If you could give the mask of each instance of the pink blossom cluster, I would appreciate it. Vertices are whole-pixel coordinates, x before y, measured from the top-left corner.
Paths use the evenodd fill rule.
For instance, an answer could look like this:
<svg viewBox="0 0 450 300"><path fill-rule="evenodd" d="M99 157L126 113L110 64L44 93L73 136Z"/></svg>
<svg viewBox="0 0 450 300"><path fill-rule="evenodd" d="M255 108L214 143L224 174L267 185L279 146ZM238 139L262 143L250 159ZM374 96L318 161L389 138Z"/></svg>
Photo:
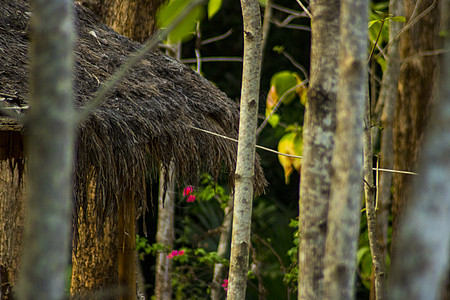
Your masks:
<svg viewBox="0 0 450 300"><path fill-rule="evenodd" d="M188 198L185 200L188 202L194 202L197 196L193 195L194 190L193 186L188 186L184 188L183 192L183 196Z"/></svg>
<svg viewBox="0 0 450 300"><path fill-rule="evenodd" d="M223 282L222 287L223 287L225 291L227 291L228 285L228 279L224 279Z"/></svg>
<svg viewBox="0 0 450 300"><path fill-rule="evenodd" d="M168 253L167 258L171 259L176 256L179 256L184 255L185 251L183 250L174 250L169 254Z"/></svg>

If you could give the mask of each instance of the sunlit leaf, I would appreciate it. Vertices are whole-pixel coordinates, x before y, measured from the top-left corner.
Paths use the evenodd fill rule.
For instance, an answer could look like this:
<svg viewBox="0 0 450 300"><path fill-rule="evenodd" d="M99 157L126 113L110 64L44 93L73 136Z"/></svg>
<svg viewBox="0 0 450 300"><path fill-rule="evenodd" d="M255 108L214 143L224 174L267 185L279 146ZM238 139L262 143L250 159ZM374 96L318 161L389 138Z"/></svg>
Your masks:
<svg viewBox="0 0 450 300"><path fill-rule="evenodd" d="M204 7L200 6L197 6L171 31L168 37L168 42L173 43L180 41L186 41L194 37L194 33L196 28L196 24L203 19L204 15ZM187 6L190 0L171 0L165 4L161 6L157 13L157 24L159 28L166 28Z"/></svg>
<svg viewBox="0 0 450 300"><path fill-rule="evenodd" d="M406 22L406 18L403 16L397 16L389 18L391 20L395 22L402 22L402 23Z"/></svg>
<svg viewBox="0 0 450 300"><path fill-rule="evenodd" d="M282 153L299 156L303 155L302 154L302 135L300 131L292 132L288 133L281 138L278 144L278 151ZM301 165L301 159L282 155L278 155L278 159L284 170L286 184L289 184L290 176L294 170L300 171Z"/></svg>
<svg viewBox="0 0 450 300"><path fill-rule="evenodd" d="M222 0L209 0L208 5L208 18L210 19L219 11L222 6Z"/></svg>
<svg viewBox="0 0 450 300"><path fill-rule="evenodd" d="M269 119L268 122L272 127L277 127L279 123L280 119L280 116L279 115L274 113Z"/></svg>
<svg viewBox="0 0 450 300"><path fill-rule="evenodd" d="M368 28L371 28L375 23L379 23L381 21L379 20L371 20L373 21L369 21L368 26Z"/></svg>

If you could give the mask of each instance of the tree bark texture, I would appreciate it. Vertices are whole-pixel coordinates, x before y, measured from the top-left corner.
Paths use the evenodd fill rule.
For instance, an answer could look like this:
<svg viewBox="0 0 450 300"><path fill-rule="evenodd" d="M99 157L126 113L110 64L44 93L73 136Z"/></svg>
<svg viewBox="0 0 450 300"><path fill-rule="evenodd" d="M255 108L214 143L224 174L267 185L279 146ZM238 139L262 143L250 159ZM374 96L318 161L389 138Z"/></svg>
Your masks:
<svg viewBox="0 0 450 300"><path fill-rule="evenodd" d="M158 205L158 218L157 225L156 242L164 245L170 249L173 247L174 235L174 202L175 180L175 171L172 163L168 171L169 173L169 182L164 186L164 181L166 177L162 168L161 169ZM156 259L155 294L155 300L168 300L172 299L171 277L172 261L167 257L167 253L165 252L158 252ZM167 189L165 193L163 188Z"/></svg>
<svg viewBox="0 0 450 300"><path fill-rule="evenodd" d="M224 214L224 219L222 225L218 246L217 253L220 257L225 257L227 251L229 240L229 236L231 229L233 206L233 198L232 195L228 201L228 205L225 209ZM217 300L221 299L221 295L223 279L227 279L223 277L224 266L225 267L222 263L215 263L214 268L213 279L211 291L211 300Z"/></svg>
<svg viewBox="0 0 450 300"><path fill-rule="evenodd" d="M380 166L383 169L393 169L393 129L395 106L398 93L398 79L400 71L400 59L398 47L398 43L395 39L402 26L402 23L390 21L389 24L389 42L392 43L388 49L387 54L387 66L382 79L381 88L377 105L381 105L382 111L380 124L383 129L381 133ZM379 176L378 197L376 205L376 213L373 217L375 222L375 228L370 229L370 223L372 220L372 216L369 217L370 212L366 197L366 212L368 220L369 232L369 239L376 238L376 241L370 241L372 254L373 266L373 277L374 283L371 287L371 295L370 299L385 299L386 295L385 274L385 267L387 251L388 235L388 227L391 203L392 173L388 172L380 172ZM391 0L389 3L389 13L395 16L399 16L403 15L403 0ZM383 295L377 295L380 291ZM370 232L375 229L376 233Z"/></svg>
<svg viewBox="0 0 450 300"><path fill-rule="evenodd" d="M337 100L337 122L335 146L332 162L334 170L332 178L326 245L324 275L324 299L343 300L355 299L354 281L354 277L356 269L356 254L360 223L362 187L363 181L362 173L363 155L363 119L366 95L367 73L366 58L367 52L367 21L368 1L364 0L341 0L339 59L339 80Z"/></svg>
<svg viewBox="0 0 450 300"><path fill-rule="evenodd" d="M117 218L118 218L118 276L121 293L120 300L136 300L136 283L137 285L136 276L136 234L135 230L136 224L136 203L133 190L128 193L126 198L122 200L119 206Z"/></svg>
<svg viewBox="0 0 450 300"><path fill-rule="evenodd" d="M313 17L311 23L311 73L308 91L308 97L303 128L303 155L300 186L299 211L299 258L298 299L323 299L323 272L328 208L331 180L331 162L336 122L335 110L337 91L337 65L338 49L340 0L331 1L311 1L311 12Z"/></svg>
<svg viewBox="0 0 450 300"><path fill-rule="evenodd" d="M73 242L72 261L71 295L75 297L94 299L100 299L117 297L119 292L118 288L118 277L117 273L118 265L117 254L118 240L116 223L113 216L107 217L103 223L99 223L96 215L95 204L95 181L93 176L90 182L87 200L87 206L84 211L81 207L79 208L76 228L77 232L76 236L77 240ZM102 232L101 236L98 232Z"/></svg>
<svg viewBox="0 0 450 300"><path fill-rule="evenodd" d="M243 17L244 51L243 73L242 80L238 145L237 160L235 176L235 196L230 263L229 280L227 299L232 300L238 300L245 299L249 254L251 226L255 153L257 118L261 68L261 51L262 35L259 3L255 0L241 0L242 13Z"/></svg>
<svg viewBox="0 0 450 300"><path fill-rule="evenodd" d="M11 299L13 295L14 287L17 280L19 261L22 251L24 216L24 182L26 178L24 171L24 164L23 157L16 160L12 158L0 161L0 219L2 223L0 230L0 282L1 286L0 295L1 300ZM12 145L9 141L6 143L0 142L2 147ZM4 136L5 132L1 132L0 136ZM22 139L20 133L16 134Z"/></svg>
<svg viewBox="0 0 450 300"><path fill-rule="evenodd" d="M367 97L366 102L364 118L364 143L363 147L364 155L364 185L367 223L368 231L369 243L372 259L373 281L371 285L371 299L381 300L386 299L385 268L385 260L386 258L381 249L378 236L377 227L376 191L377 187L376 188L373 172L373 150L371 138L371 114L369 97Z"/></svg>
<svg viewBox="0 0 450 300"><path fill-rule="evenodd" d="M423 137L429 118L430 110L434 101L434 95L438 66L438 55L423 55L423 51L431 51L439 49L442 44L439 38L440 10L440 1L426 0L421 1L403 0L406 20L410 20L417 2L416 12L413 17L419 14L432 5L436 5L429 13L425 15L412 27L403 34L399 45L400 55L402 62L398 85L399 91L395 112L393 136L394 142L394 169L401 170L416 171L416 166L423 142ZM393 244L395 248L395 238L398 222L411 194L410 190L413 177L401 174L394 174L393 179Z"/></svg>
<svg viewBox="0 0 450 300"><path fill-rule="evenodd" d="M70 251L72 180L73 155L75 131L75 112L73 102L73 47L74 43L73 2L68 0L33 0L31 4L32 12L31 27L32 29L30 87L31 108L27 116L25 125L27 132L26 147L27 151L28 173L26 211L24 238L24 246L18 285L18 299L62 299L65 295L64 291Z"/></svg>
<svg viewBox="0 0 450 300"><path fill-rule="evenodd" d="M438 102L434 111L427 134L419 167L420 177L416 177L411 200L406 208L404 218L400 221L397 244L394 254L390 284L391 299L427 300L442 299L438 297L448 273L450 246L450 236L449 232L450 224L450 167L450 65L450 54L446 52L442 72L441 89ZM450 49L450 18L449 14L450 4L448 0L442 2L443 8L446 15L443 19L443 28L441 32L445 32L445 49Z"/></svg>
<svg viewBox="0 0 450 300"><path fill-rule="evenodd" d="M398 81L400 70L400 59L398 49L398 42L394 41L388 49L387 66L383 76L378 103L384 103L381 119L381 125L383 129L381 136L381 146L380 155L381 153L380 167L386 169L393 169L393 130L395 106L398 93ZM378 243L381 248L382 254L385 261L386 257L388 224L388 218L390 213L391 199L392 173L388 172L381 172L379 175L379 188L377 208L377 227ZM403 9L402 0L390 0L389 12L395 16L403 15ZM394 39L402 27L402 23L396 22L389 22L389 32L390 42Z"/></svg>
<svg viewBox="0 0 450 300"><path fill-rule="evenodd" d="M155 18L157 10L164 0L82 0L81 3L92 10L101 18L102 22L106 24L119 33L139 42L143 42L150 37L151 34L156 31L156 20Z"/></svg>

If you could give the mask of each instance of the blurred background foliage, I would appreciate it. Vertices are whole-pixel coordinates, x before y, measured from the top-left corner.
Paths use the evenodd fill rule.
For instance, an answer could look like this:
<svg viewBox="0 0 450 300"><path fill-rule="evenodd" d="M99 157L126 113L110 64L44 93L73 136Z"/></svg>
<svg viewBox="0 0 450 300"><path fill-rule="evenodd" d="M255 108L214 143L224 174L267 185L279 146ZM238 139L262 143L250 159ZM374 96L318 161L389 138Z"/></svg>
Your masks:
<svg viewBox="0 0 450 300"><path fill-rule="evenodd" d="M297 270L299 174L300 164L298 160L283 158L269 152L258 150L269 185L265 195L257 196L254 202L252 226L252 241L250 257L251 268L249 272L248 299L296 299ZM196 199L195 203L187 203L182 196L183 186L177 186L174 249L185 250L185 257L174 259L173 284L175 299L208 299L205 290L209 292L214 263L222 259L216 255L220 229L224 216L224 209L231 193L225 180L215 180L209 174L204 174L195 188ZM272 20L264 53L259 104L259 126L285 91L308 78L310 50L310 18L297 16L305 14L295 0L277 0L272 9ZM215 1L205 8L205 16L197 26L197 32L183 42L181 49L181 60L192 62L197 57L242 57L243 46L241 9L238 1ZM302 125L306 99L306 84L287 97L276 111L276 121L264 127L258 136L258 145L301 156ZM216 85L232 99L239 103L242 67L242 62L221 61L217 62L201 62L201 74ZM358 299L368 299L372 266L368 240L365 213L362 212L361 233L359 240L357 290ZM151 213L147 215L148 237L139 240L140 250L147 291L151 295L154 288L154 258L151 254L158 246L153 239L156 228L156 206L150 204ZM370 40L385 45L388 40L388 23L390 16L386 15L388 1L372 4L369 27ZM157 199L157 185L149 183L149 199ZM201 44L203 41L226 33L227 37L212 43ZM379 76L386 65L382 56L378 62ZM292 18L287 27L282 25L288 18ZM264 0L261 4L261 15L264 15ZM191 68L196 69L198 64L192 63Z"/></svg>

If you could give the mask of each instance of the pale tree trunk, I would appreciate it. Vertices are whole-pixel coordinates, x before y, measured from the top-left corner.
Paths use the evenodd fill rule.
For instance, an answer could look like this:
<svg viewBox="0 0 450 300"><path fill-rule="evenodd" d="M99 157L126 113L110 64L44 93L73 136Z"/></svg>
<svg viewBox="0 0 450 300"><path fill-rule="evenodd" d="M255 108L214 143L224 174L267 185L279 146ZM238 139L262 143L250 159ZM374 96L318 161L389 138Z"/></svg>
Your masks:
<svg viewBox="0 0 450 300"><path fill-rule="evenodd" d="M366 78L367 70L366 62L367 44L367 21L368 1L364 0L341 0L339 63L339 80L337 100L337 122L335 146L332 162L334 170L332 180L328 220L328 231L326 241L324 276L324 299L343 300L355 299L354 283L354 277L356 270L356 258L357 242L359 234L363 177L362 179L363 143L363 120L367 82Z"/></svg>
<svg viewBox="0 0 450 300"><path fill-rule="evenodd" d="M323 274L326 232L327 228L328 201L329 197L331 180L331 160L334 143L335 121L335 111L337 91L337 67L340 0L331 1L311 1L311 12L313 16L311 23L311 73L305 117L303 128L303 155L300 186L299 211L299 256L298 299L322 299L323 293Z"/></svg>
<svg viewBox="0 0 450 300"><path fill-rule="evenodd" d="M402 35L399 46L400 55L402 62L399 78L399 92L395 110L393 138L394 142L394 169L399 170L416 171L417 161L422 147L424 133L427 126L431 109L433 105L438 65L438 54L425 55L424 52L429 53L439 49L442 41L439 37L440 19L440 7L441 1L425 0L420 1L412 0L403 0L404 6L404 14L408 21L416 17L428 8L432 7L431 11L421 17L419 21ZM413 177L400 174L393 174L393 201L392 205L393 215L393 233L392 246L394 249L396 242L395 238L398 222L401 218L402 212L407 205L408 199L412 196L410 192Z"/></svg>
<svg viewBox="0 0 450 300"><path fill-rule="evenodd" d="M228 201L228 205L225 209L224 214L225 214L224 219L222 225L221 232L218 245L217 254L224 258L228 247L229 236L231 229L232 216L233 208L233 198L231 195ZM221 263L217 263L214 265L214 269L211 293L211 300L217 300L221 299L221 292L223 280L223 272L225 266Z"/></svg>
<svg viewBox="0 0 450 300"><path fill-rule="evenodd" d="M26 207L27 215L25 220L24 247L18 285L18 299L63 299L70 251L72 180L73 155L75 131L75 112L73 102L73 47L74 43L73 2L68 0L36 0L31 2L32 14L31 72L30 95L32 108L27 116L26 123L27 135L26 144L28 163L28 174Z"/></svg>
<svg viewBox="0 0 450 300"><path fill-rule="evenodd" d="M174 201L175 179L175 171L173 163L172 163L167 171L169 172L169 179L166 185L165 184L166 177L163 169L161 168L158 204L158 217L156 238L156 242L164 245L170 249L173 247L174 235ZM155 295L155 299L160 300L169 300L172 298L171 279L172 262L167 256L167 252L163 251L157 253L156 262ZM164 187L166 187L166 191L164 193Z"/></svg>
<svg viewBox="0 0 450 300"><path fill-rule="evenodd" d="M232 238L230 262L229 283L227 294L229 300L238 300L245 299L249 255L253 193L256 133L261 67L261 48L262 36L259 4L257 0L241 0L244 29L244 55L240 110L240 116L237 160L235 176L235 200L234 204Z"/></svg>
<svg viewBox="0 0 450 300"><path fill-rule="evenodd" d="M411 199L399 226L397 244L394 255L390 285L390 293L391 299L426 300L438 299L439 294L442 290L442 285L448 270L450 247L450 236L449 232L450 224L450 154L450 56L447 51L442 71L441 91L426 138L419 168L420 178L416 177ZM443 32L450 32L450 18L449 14L450 4L448 0L442 2L443 10L446 15L443 19ZM446 35L445 49L450 49L450 37Z"/></svg>

